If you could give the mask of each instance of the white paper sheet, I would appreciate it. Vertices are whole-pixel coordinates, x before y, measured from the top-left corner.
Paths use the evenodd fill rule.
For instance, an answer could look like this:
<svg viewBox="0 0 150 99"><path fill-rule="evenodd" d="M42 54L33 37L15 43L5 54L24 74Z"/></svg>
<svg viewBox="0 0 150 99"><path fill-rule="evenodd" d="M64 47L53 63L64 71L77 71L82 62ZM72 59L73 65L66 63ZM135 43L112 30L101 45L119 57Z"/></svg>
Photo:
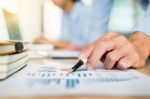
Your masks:
<svg viewBox="0 0 150 99"><path fill-rule="evenodd" d="M50 64L52 65L41 65L33 66L35 65L30 65L27 67L22 71L2 82L0 82L0 96L16 96L25 95L36 96L43 95L41 96L49 95L47 96L56 95L62 96L67 95L106 95L129 96L150 96L150 79L149 77L134 70L121 71L117 70L105 70L101 68L94 71L86 71L85 69L81 69L75 73L73 74L68 74L68 72L64 71L64 67L65 68L71 67L69 65L65 65L54 63Z"/></svg>

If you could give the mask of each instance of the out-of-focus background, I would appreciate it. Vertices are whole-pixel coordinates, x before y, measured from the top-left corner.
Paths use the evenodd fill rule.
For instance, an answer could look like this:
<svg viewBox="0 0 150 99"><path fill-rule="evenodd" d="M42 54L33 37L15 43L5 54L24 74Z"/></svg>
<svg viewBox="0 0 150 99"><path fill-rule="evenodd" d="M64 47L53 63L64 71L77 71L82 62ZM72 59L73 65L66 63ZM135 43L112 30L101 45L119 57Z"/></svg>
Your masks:
<svg viewBox="0 0 150 99"><path fill-rule="evenodd" d="M0 0L0 40L8 40L8 31L6 27L6 23L4 19L4 15L3 14L2 9L6 9L12 13L16 13L19 20L19 24L22 35L22 38L25 40L33 41L35 38L42 34L43 34L48 38L55 38L57 39L61 33L61 22L62 10L58 7L50 0ZM110 31L114 31L126 34L127 33L131 33L135 26L140 20L143 17L144 11L138 2L141 2L138 0L114 0L112 8L111 17L109 23L109 29ZM82 3L90 4L92 0L81 0L84 2Z"/></svg>

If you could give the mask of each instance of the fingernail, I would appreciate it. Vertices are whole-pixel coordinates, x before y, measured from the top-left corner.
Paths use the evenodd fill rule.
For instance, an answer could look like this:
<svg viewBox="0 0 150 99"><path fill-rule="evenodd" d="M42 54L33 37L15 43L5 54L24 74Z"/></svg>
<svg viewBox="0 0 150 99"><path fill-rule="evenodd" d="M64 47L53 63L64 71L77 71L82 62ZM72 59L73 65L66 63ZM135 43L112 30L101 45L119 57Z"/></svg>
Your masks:
<svg viewBox="0 0 150 99"><path fill-rule="evenodd" d="M92 67L88 62L87 65L88 70L90 70L90 71L94 69Z"/></svg>
<svg viewBox="0 0 150 99"><path fill-rule="evenodd" d="M82 60L82 59L86 59L87 58L85 53L82 53L77 57Z"/></svg>

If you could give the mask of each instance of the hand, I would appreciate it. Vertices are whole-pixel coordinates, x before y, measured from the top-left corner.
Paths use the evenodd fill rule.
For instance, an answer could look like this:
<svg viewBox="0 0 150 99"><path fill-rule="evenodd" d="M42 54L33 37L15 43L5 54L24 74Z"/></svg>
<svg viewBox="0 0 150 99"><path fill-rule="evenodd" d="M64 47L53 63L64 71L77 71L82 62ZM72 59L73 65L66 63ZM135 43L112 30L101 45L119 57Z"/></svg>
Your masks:
<svg viewBox="0 0 150 99"><path fill-rule="evenodd" d="M79 46L72 43L68 41L60 40L51 40L46 38L42 36L39 37L34 40L34 43L39 44L51 44L55 46L56 48L61 49L71 50L75 50L80 51L86 47L84 46Z"/></svg>
<svg viewBox="0 0 150 99"><path fill-rule="evenodd" d="M55 46L56 48L61 49L73 49L74 48L73 44L68 41L63 41L65 40L61 41L63 40L56 40L52 39L54 40L47 39L47 38L43 36L41 36L37 37L34 41L34 43L39 44L51 44Z"/></svg>
<svg viewBox="0 0 150 99"><path fill-rule="evenodd" d="M111 69L115 66L119 69L126 69L130 67L136 68L140 68L144 66L146 60L150 53L150 45L149 47L150 41L150 37L147 36L142 33L135 33L132 35L131 35L129 39L128 39L121 35L116 33L108 33L107 35L101 38L94 42L85 50L83 50L79 56L79 59L86 58L88 59L87 64L87 68L90 69L94 69L97 63L101 60L104 64L104 68L107 69Z"/></svg>
<svg viewBox="0 0 150 99"><path fill-rule="evenodd" d="M81 51L86 49L88 47L86 45L82 46L76 45L70 42L71 43L67 42L69 43L64 43L63 49L70 50ZM61 43L62 45L62 40Z"/></svg>
<svg viewBox="0 0 150 99"><path fill-rule="evenodd" d="M48 39L42 36L40 36L34 40L34 43L37 44L49 44L50 42Z"/></svg>

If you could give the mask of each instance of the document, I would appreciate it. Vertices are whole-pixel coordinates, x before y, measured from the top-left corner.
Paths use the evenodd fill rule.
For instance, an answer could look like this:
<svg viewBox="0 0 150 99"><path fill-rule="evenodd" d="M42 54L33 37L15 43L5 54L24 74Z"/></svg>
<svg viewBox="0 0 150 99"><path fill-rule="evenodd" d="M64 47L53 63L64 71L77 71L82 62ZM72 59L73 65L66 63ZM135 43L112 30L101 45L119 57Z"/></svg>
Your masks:
<svg viewBox="0 0 150 99"><path fill-rule="evenodd" d="M75 96L82 95L92 95L123 96L150 96L150 78L147 76L143 74L132 69L127 70L123 71L117 70L104 70L103 68L99 68L93 71L88 71L84 68L80 68L77 72L73 73L68 73L67 67L68 68L72 67L70 66L57 63L52 63L48 65L30 65L23 70L12 77L0 83L0 96L18 96L22 95L33 96L62 96L71 95Z"/></svg>

